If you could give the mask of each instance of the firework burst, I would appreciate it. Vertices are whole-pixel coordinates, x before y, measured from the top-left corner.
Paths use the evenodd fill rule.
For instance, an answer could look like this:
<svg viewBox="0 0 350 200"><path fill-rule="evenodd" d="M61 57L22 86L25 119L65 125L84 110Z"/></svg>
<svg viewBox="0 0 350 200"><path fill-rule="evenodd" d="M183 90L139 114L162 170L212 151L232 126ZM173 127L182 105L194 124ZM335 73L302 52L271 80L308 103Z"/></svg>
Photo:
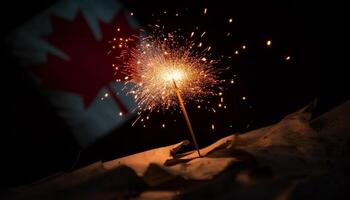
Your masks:
<svg viewBox="0 0 350 200"><path fill-rule="evenodd" d="M162 35L142 37L139 45L131 51L132 58L128 61L127 66L128 82L132 82L136 85L132 88L139 109L143 111L147 110L151 111L155 109L178 109L179 103L175 90L177 87L181 95L184 103L191 101L202 103L206 97L211 96L216 94L218 79L218 70L213 67L216 61L207 59L210 57L207 49L201 50L197 49L198 44L187 40L182 37L177 37L173 34L166 34L166 36Z"/></svg>

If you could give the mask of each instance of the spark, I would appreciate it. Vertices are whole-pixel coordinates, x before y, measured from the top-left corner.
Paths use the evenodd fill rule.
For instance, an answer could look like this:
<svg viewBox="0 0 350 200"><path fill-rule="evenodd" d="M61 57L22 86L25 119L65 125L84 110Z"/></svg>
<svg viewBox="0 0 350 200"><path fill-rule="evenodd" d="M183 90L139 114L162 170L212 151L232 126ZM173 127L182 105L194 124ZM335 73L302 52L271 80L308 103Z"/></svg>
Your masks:
<svg viewBox="0 0 350 200"><path fill-rule="evenodd" d="M285 58L287 61L291 59L291 58L292 57L288 56Z"/></svg>
<svg viewBox="0 0 350 200"><path fill-rule="evenodd" d="M108 97L109 94L107 93L106 92L104 96L107 97Z"/></svg>
<svg viewBox="0 0 350 200"><path fill-rule="evenodd" d="M205 30L201 35L200 37L202 37L206 34Z"/></svg>
<svg viewBox="0 0 350 200"><path fill-rule="evenodd" d="M132 12L131 11L130 16L133 16L135 14Z"/></svg>
<svg viewBox="0 0 350 200"><path fill-rule="evenodd" d="M215 130L215 125L213 123L211 126L212 131L213 130Z"/></svg>
<svg viewBox="0 0 350 200"><path fill-rule="evenodd" d="M229 20L229 23L232 23L233 21L233 19L231 17Z"/></svg>
<svg viewBox="0 0 350 200"><path fill-rule="evenodd" d="M246 49L246 45L244 45L243 44L242 49Z"/></svg>
<svg viewBox="0 0 350 200"><path fill-rule="evenodd" d="M244 96L243 95L242 100L246 100L246 97Z"/></svg>
<svg viewBox="0 0 350 200"><path fill-rule="evenodd" d="M237 56L239 54L238 50L236 50L235 53Z"/></svg>
<svg viewBox="0 0 350 200"><path fill-rule="evenodd" d="M133 127L136 123L141 117L141 116L140 114L132 124L131 127Z"/></svg>
<svg viewBox="0 0 350 200"><path fill-rule="evenodd" d="M271 40L267 40L266 43L267 46L271 46L272 43Z"/></svg>
<svg viewBox="0 0 350 200"><path fill-rule="evenodd" d="M164 124L162 124L162 128L165 128L166 125Z"/></svg>
<svg viewBox="0 0 350 200"><path fill-rule="evenodd" d="M119 112L119 116L123 116L123 113L121 112Z"/></svg>
<svg viewBox="0 0 350 200"><path fill-rule="evenodd" d="M207 14L207 8L204 8L204 14Z"/></svg>

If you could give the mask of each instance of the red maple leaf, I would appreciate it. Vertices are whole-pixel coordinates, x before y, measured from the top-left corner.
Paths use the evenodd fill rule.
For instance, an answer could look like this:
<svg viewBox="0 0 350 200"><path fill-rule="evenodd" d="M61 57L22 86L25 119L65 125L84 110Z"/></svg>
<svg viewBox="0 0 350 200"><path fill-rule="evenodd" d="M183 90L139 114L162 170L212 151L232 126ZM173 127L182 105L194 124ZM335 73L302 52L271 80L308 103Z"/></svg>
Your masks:
<svg viewBox="0 0 350 200"><path fill-rule="evenodd" d="M82 14L79 12L72 22L56 16L52 16L52 23L53 29L52 34L44 38L49 42L69 56L68 61L51 54L47 54L47 62L38 66L31 67L34 72L39 76L42 82L42 86L47 88L72 92L81 95L84 101L85 106L89 106L96 96L101 87L106 86L115 100L122 112L126 113L127 111L125 107L114 93L108 85L117 78L112 64L116 62L116 58L106 53L111 50L110 42L117 33L117 28L122 29L118 36L126 36L137 32L130 27L124 14L121 11L109 24L99 22L100 28L102 35L102 40L98 41L94 36Z"/></svg>

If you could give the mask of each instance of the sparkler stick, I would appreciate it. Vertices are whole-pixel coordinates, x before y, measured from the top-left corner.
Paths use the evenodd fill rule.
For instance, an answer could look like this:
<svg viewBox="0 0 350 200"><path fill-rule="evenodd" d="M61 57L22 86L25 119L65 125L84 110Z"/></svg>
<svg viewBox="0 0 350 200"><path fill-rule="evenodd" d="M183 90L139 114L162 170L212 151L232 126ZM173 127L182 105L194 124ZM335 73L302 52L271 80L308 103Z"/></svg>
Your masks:
<svg viewBox="0 0 350 200"><path fill-rule="evenodd" d="M198 145L193 129L189 118L186 110L185 105L181 96L179 88L178 88L174 79L172 79L175 89L180 105L182 111L185 119L186 121L187 126L189 130L195 145L196 149L198 153L199 157L202 157L200 153Z"/></svg>

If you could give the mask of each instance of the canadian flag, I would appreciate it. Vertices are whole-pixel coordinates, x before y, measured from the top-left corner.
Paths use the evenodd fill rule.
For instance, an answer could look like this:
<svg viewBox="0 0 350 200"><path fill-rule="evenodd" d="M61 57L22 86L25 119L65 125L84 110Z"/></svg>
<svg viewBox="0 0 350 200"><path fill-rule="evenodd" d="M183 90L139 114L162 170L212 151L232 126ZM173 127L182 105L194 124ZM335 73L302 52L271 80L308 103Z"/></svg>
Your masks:
<svg viewBox="0 0 350 200"><path fill-rule="evenodd" d="M87 146L117 127L128 121L132 115L131 110L136 107L133 96L125 94L129 91L124 89L124 83L115 81L120 75L116 74L113 65L119 61L114 56L107 53L111 50L111 40L115 37L123 37L138 33L138 26L125 9L117 0L63 0L42 12L18 28L8 36L7 40L12 48L12 52L20 64L28 70L59 114L71 128L72 132L82 147Z"/></svg>

